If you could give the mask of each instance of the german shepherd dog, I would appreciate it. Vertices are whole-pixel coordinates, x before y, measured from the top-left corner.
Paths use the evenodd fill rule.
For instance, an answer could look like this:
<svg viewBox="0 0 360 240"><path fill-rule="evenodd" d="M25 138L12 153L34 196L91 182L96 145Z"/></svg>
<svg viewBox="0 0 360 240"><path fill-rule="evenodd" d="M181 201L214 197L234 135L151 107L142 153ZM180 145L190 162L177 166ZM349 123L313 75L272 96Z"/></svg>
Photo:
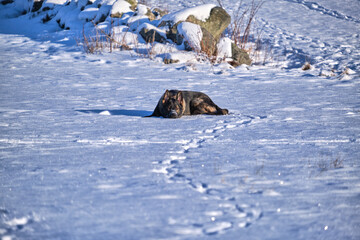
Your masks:
<svg viewBox="0 0 360 240"><path fill-rule="evenodd" d="M222 109L215 104L207 95L201 92L188 91L170 90L166 90L160 99L156 107L151 115L146 117L154 117L175 118L179 118L184 115L196 115L200 114L219 115L224 115L228 114L228 109Z"/></svg>

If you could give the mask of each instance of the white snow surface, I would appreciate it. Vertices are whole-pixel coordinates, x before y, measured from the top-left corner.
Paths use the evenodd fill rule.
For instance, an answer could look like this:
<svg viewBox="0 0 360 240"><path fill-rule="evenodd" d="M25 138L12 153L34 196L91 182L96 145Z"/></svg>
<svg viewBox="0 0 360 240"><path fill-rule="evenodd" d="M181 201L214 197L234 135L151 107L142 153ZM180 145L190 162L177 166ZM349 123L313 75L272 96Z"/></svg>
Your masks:
<svg viewBox="0 0 360 240"><path fill-rule="evenodd" d="M197 19L204 21L210 17L210 13L212 9L217 6L214 4L205 4L197 6L186 8L183 9L167 15L163 17L162 21L170 21L174 23L176 23L181 21L185 21L190 15L192 15Z"/></svg>
<svg viewBox="0 0 360 240"><path fill-rule="evenodd" d="M172 45L154 44L153 49L160 52L165 46L172 51L144 59L142 42L135 50L87 55L76 43L84 24L78 17L82 11L74 1L63 10L53 10L61 20L75 27L70 30L61 30L55 20L43 24L39 17L31 14L19 15L13 4L0 6L0 239L255 239L360 239L360 179L360 21L359 0L336 1L332 0L276 0L267 3L260 9L257 22L263 25L263 41L273 47L273 58L264 65L242 66L234 68L225 63L212 65L207 62L196 61L191 53L182 52ZM143 118L152 112L165 89L179 89L205 92L220 107L229 109L230 114L225 116L186 116L179 119ZM184 7L194 7L196 1L170 0L166 4L172 13ZM114 26L115 34L129 42L137 36L125 26ZM180 64L164 65L160 56L171 54L180 58ZM223 0L224 7L230 14L238 9L234 1ZM314 68L307 71L300 70L305 61L310 61Z"/></svg>
<svg viewBox="0 0 360 240"><path fill-rule="evenodd" d="M217 45L218 52L218 56L224 58L228 58L232 57L232 40L229 38L225 37L220 39L218 44Z"/></svg>
<svg viewBox="0 0 360 240"><path fill-rule="evenodd" d="M177 27L178 32L184 37L184 41L187 41L191 48L195 50L196 51L201 51L201 41L203 37L203 34L200 26L199 25L188 22L181 22Z"/></svg>

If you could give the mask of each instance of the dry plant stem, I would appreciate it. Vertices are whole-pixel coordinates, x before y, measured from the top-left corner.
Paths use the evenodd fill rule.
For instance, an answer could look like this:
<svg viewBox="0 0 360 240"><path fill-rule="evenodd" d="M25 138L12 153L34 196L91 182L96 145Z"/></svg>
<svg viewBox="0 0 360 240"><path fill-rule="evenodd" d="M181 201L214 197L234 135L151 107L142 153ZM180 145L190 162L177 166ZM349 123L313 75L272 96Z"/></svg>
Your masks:
<svg viewBox="0 0 360 240"><path fill-rule="evenodd" d="M113 24L114 22L111 18L111 23L110 32L109 36L110 34L110 38L106 38L109 40L110 48L110 53L112 53L113 44L112 46L113 41L112 40L114 39L113 28Z"/></svg>
<svg viewBox="0 0 360 240"><path fill-rule="evenodd" d="M249 18L245 29L244 32L242 39L242 44L246 44L250 35L251 26L255 16L260 8L263 4L265 2L261 1L259 3L255 3L255 0L253 0L251 5Z"/></svg>
<svg viewBox="0 0 360 240"><path fill-rule="evenodd" d="M234 19L230 26L230 37L235 43L237 45L242 49L245 49L245 47L249 39L250 34L254 19L254 18L258 11L264 3L264 1L262 0L258 2L255 0L253 0L250 6L246 8L241 12L243 5L243 1L240 1L240 5L235 13L233 20Z"/></svg>
<svg viewBox="0 0 360 240"><path fill-rule="evenodd" d="M155 54L153 50L155 39L155 31L152 36L152 38L149 44L150 46L146 49L147 51L147 56L151 59L153 59Z"/></svg>
<svg viewBox="0 0 360 240"><path fill-rule="evenodd" d="M234 19L230 26L230 30L231 34L230 37L233 41L234 39L235 44L238 45L238 36L240 36L242 25L243 27L243 21L245 16L247 12L246 8L242 14L240 14L240 10L243 4L243 0L242 2L241 0L238 8L234 16Z"/></svg>

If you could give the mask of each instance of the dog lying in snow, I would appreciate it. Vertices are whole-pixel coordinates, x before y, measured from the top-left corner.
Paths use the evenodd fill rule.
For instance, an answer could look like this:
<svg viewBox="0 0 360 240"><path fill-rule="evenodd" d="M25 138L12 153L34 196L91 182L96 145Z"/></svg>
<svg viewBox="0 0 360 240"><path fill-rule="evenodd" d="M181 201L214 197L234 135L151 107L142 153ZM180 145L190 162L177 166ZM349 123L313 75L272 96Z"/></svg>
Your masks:
<svg viewBox="0 0 360 240"><path fill-rule="evenodd" d="M179 118L184 115L196 115L200 114L219 115L224 115L228 114L228 109L222 109L215 104L207 95L201 92L188 91L170 90L166 90L160 99L156 107L151 115L146 117L154 117L175 118Z"/></svg>

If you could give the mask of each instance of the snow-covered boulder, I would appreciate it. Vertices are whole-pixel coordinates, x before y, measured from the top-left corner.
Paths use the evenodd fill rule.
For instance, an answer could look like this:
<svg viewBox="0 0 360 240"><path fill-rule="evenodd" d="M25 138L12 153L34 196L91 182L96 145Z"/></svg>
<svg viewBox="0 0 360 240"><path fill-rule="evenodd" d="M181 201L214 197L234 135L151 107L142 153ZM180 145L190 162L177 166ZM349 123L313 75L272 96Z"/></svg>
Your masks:
<svg viewBox="0 0 360 240"><path fill-rule="evenodd" d="M199 25L188 22L181 22L177 27L178 33L183 39L184 41L185 49L190 50L201 51L201 41L203 38L203 32L200 26Z"/></svg>
<svg viewBox="0 0 360 240"><path fill-rule="evenodd" d="M148 6L140 4L139 3L137 10L136 15L140 15L148 17L149 20L152 21L156 19L156 17Z"/></svg>
<svg viewBox="0 0 360 240"><path fill-rule="evenodd" d="M109 15L113 5L115 1L116 0L102 0L102 4L100 4L99 10L94 20L95 23L97 24L105 21L108 16Z"/></svg>
<svg viewBox="0 0 360 240"><path fill-rule="evenodd" d="M80 13L80 9L77 6L75 2L73 2L59 9L54 18L60 27L67 30L72 29L81 29L83 25L83 23L79 21L78 22L79 18L78 17Z"/></svg>
<svg viewBox="0 0 360 240"><path fill-rule="evenodd" d="M129 1L125 0L117 0L112 6L112 8L110 12L110 16L113 18L120 18L122 17L124 13L133 12L133 11L136 7L136 5L132 5ZM134 4L136 4L136 2L131 2Z"/></svg>
<svg viewBox="0 0 360 240"><path fill-rule="evenodd" d="M52 9L56 6L62 6L66 4L67 2L67 0L45 0L42 5L42 11L46 11L47 10Z"/></svg>
<svg viewBox="0 0 360 240"><path fill-rule="evenodd" d="M192 15L189 16L186 21L189 22L200 25L201 27L205 29L218 41L221 35L231 22L231 18L230 16L223 8L219 7L215 7L211 9L209 17L204 22L202 19L198 19L196 16Z"/></svg>
<svg viewBox="0 0 360 240"><path fill-rule="evenodd" d="M135 31L144 23L148 23L151 21L151 17L149 17L149 11L151 12L147 6L140 4L138 4L137 7L135 14L132 16L127 20L127 24L130 28L130 30Z"/></svg>
<svg viewBox="0 0 360 240"><path fill-rule="evenodd" d="M200 40L202 51L204 51L210 55L214 54L216 50L216 45L222 33L230 23L231 19L230 15L223 9L213 4L206 4L184 9L177 12L166 15L162 18L161 22L159 25L160 28L167 28L167 37L177 44L183 44L182 40L187 36L182 36L184 32L182 27L178 27L182 22L186 22L194 24L200 26L201 32L197 35L202 37Z"/></svg>
<svg viewBox="0 0 360 240"><path fill-rule="evenodd" d="M181 22L177 27L178 34L177 35L177 42L183 42L185 50L199 52L203 52L210 56L214 55L216 52L216 39L204 28L196 24L188 22Z"/></svg>
<svg viewBox="0 0 360 240"><path fill-rule="evenodd" d="M186 8L173 13L168 14L162 18L162 23L172 26L180 22L187 21L187 20L190 16L194 16L197 19L204 22L208 19L209 19L212 9L216 7L216 5L212 4L205 4L194 7L188 8Z"/></svg>
<svg viewBox="0 0 360 240"><path fill-rule="evenodd" d="M152 25L148 23L143 23L138 29L138 31L139 33L146 42L150 42L151 43L155 41L158 42L166 42L166 32L163 30L159 29Z"/></svg>
<svg viewBox="0 0 360 240"><path fill-rule="evenodd" d="M1 2L0 0L1 5L13 4L14 9L18 11L22 14L25 14L31 11L31 12L35 12L41 9L42 6L44 2L44 0L3 0Z"/></svg>
<svg viewBox="0 0 360 240"><path fill-rule="evenodd" d="M223 32L230 23L231 19L230 15L223 9L213 4L206 4L184 9L177 12L166 15L163 17L159 27L168 26L170 33L176 34L177 31L176 26L181 22L188 22L196 24L200 26L205 29L214 36L214 38L218 40Z"/></svg>
<svg viewBox="0 0 360 240"><path fill-rule="evenodd" d="M81 20L83 20L87 22L92 21L97 15L99 11L99 8L91 7L87 7L89 8L85 8L82 12L79 13L78 18Z"/></svg>

